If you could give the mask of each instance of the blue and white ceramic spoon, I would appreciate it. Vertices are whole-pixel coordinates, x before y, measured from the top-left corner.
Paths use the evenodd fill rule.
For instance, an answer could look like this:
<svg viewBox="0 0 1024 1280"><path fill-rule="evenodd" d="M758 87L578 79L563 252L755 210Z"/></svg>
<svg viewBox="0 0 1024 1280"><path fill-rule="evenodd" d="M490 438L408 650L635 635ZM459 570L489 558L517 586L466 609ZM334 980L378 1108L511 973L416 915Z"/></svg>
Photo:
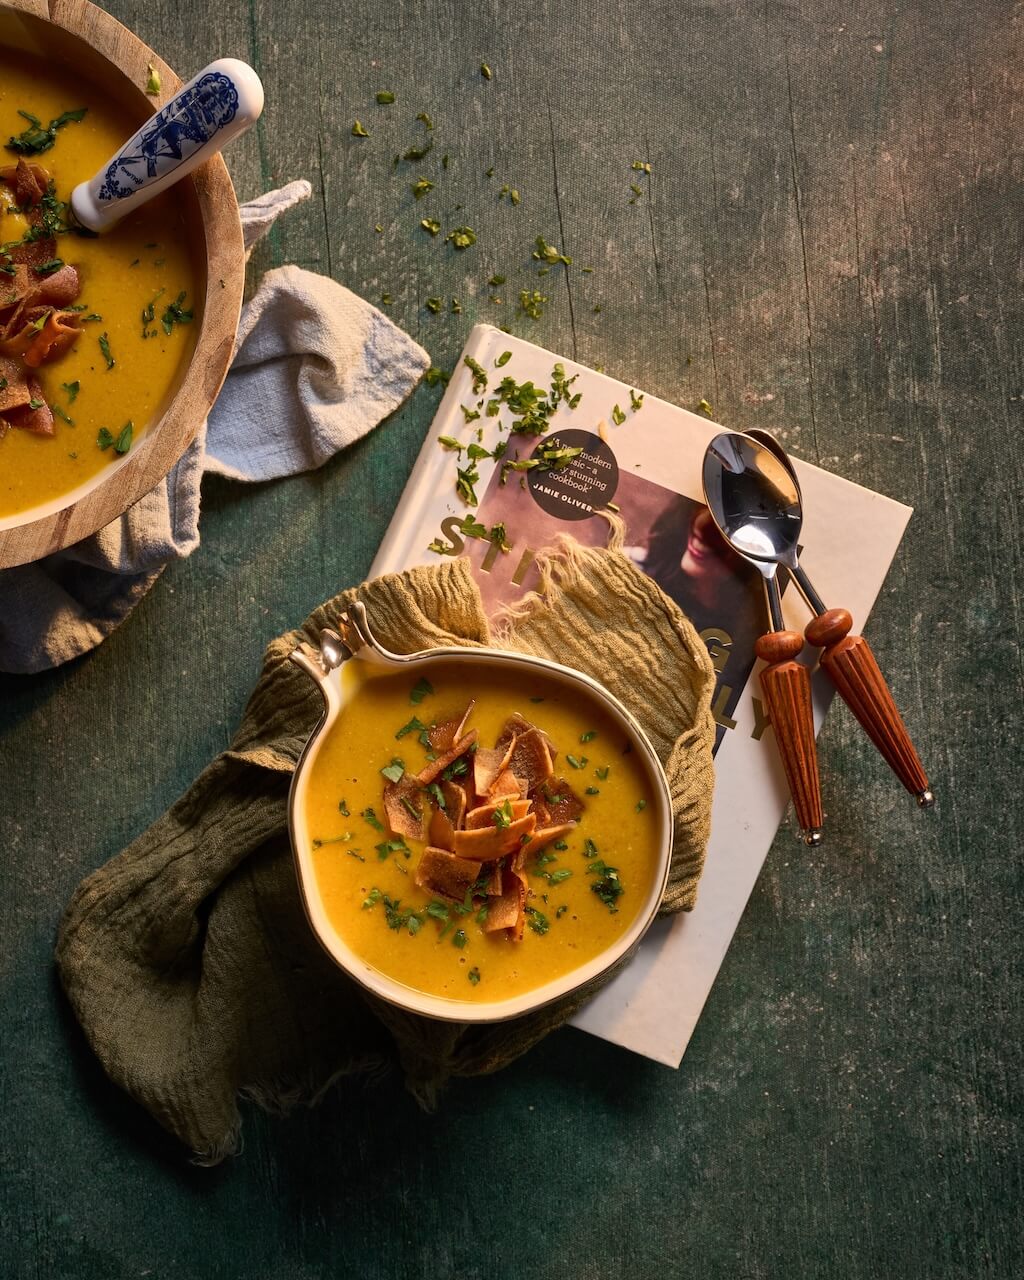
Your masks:
<svg viewBox="0 0 1024 1280"><path fill-rule="evenodd" d="M264 94L261 82L254 70L243 61L227 58L212 62L140 128L90 181L78 185L71 194L72 213L81 225L99 234L191 172L256 122L263 110Z"/></svg>

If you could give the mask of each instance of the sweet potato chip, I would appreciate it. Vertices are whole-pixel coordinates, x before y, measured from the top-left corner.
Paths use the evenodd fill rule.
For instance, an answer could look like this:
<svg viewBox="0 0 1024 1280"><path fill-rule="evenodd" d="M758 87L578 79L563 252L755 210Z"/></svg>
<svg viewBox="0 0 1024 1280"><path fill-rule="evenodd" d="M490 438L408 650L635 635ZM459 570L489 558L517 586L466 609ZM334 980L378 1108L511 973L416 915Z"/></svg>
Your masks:
<svg viewBox="0 0 1024 1280"><path fill-rule="evenodd" d="M554 826L538 827L532 835L528 843L523 845L524 854L529 855L538 853L549 844L567 837L573 833L577 824L573 822L569 822Z"/></svg>
<svg viewBox="0 0 1024 1280"><path fill-rule="evenodd" d="M515 738L502 749L479 748L475 754L474 761L474 784L477 795L483 797L488 795L497 779L507 768L514 748Z"/></svg>
<svg viewBox="0 0 1024 1280"><path fill-rule="evenodd" d="M455 836L454 851L461 856L479 861L488 861L505 855L518 848L522 836L531 836L536 826L536 817L531 813L519 819L512 821L507 828L484 827L473 830L456 831Z"/></svg>
<svg viewBox="0 0 1024 1280"><path fill-rule="evenodd" d="M476 729L470 730L449 749L434 761L428 763L418 774L419 781L425 785L435 781L440 774L462 755L477 741L478 733Z"/></svg>
<svg viewBox="0 0 1024 1280"><path fill-rule="evenodd" d="M539 729L532 729L514 738L514 746L509 766L516 775L526 781L528 793L536 790L553 772L553 762L546 737Z"/></svg>
<svg viewBox="0 0 1024 1280"><path fill-rule="evenodd" d="M515 737L523 735L531 731L537 732L544 741L548 749L553 763L558 754L547 734L519 713L517 712L509 716L495 745L499 749L504 747Z"/></svg>
<svg viewBox="0 0 1024 1280"><path fill-rule="evenodd" d="M494 816L496 811L500 811L505 801L498 803L488 803L466 812L464 825L466 830L473 830L495 825ZM508 799L512 819L517 820L525 817L530 808L530 801L526 799Z"/></svg>
<svg viewBox="0 0 1024 1280"><path fill-rule="evenodd" d="M448 717L431 725L426 733L432 750L436 752L443 752L448 750L465 734L467 721L475 705L476 700L472 698L461 716Z"/></svg>
<svg viewBox="0 0 1024 1280"><path fill-rule="evenodd" d="M461 903L477 881L480 868L478 863L463 858L443 849L427 846L419 862L414 877L416 885L428 891Z"/></svg>
<svg viewBox="0 0 1024 1280"><path fill-rule="evenodd" d="M384 788L383 801L388 827L392 835L413 839L420 842L427 841L430 824L430 805L421 783L413 775L405 774L398 782L387 782Z"/></svg>
<svg viewBox="0 0 1024 1280"><path fill-rule="evenodd" d="M538 791L535 804L538 814L539 826L558 825L577 820L584 810L584 804L564 779L553 776L545 780Z"/></svg>
<svg viewBox="0 0 1024 1280"><path fill-rule="evenodd" d="M524 780L516 776L510 768L506 768L497 778L488 793L488 798L494 800L503 797L516 797L524 799L528 796L529 788Z"/></svg>

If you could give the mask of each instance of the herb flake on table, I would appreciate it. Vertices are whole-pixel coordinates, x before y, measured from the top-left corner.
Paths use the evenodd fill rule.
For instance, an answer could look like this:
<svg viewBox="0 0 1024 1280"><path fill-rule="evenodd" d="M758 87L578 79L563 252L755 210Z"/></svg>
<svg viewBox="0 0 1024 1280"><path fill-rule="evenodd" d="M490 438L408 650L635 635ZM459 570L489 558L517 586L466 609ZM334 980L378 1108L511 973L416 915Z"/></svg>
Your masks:
<svg viewBox="0 0 1024 1280"><path fill-rule="evenodd" d="M378 105L391 105L395 103L396 99L394 93L389 91L380 91L375 94L376 101Z"/></svg>
<svg viewBox="0 0 1024 1280"><path fill-rule="evenodd" d="M416 182L409 186L416 200L423 198L429 191L433 190L435 184L427 178L421 176Z"/></svg>
<svg viewBox="0 0 1024 1280"><path fill-rule="evenodd" d="M493 79L493 72L491 67L486 63L481 63L479 68L480 74L484 79L489 80Z"/></svg>
<svg viewBox="0 0 1024 1280"><path fill-rule="evenodd" d="M429 114L425 112L420 112L415 117L416 121L421 122L428 131L433 130L434 126L433 120Z"/></svg>
<svg viewBox="0 0 1024 1280"><path fill-rule="evenodd" d="M420 226L429 233L432 237L436 237L441 232L441 226L440 222L434 219L425 218L420 220Z"/></svg>
<svg viewBox="0 0 1024 1280"><path fill-rule="evenodd" d="M533 259L552 265L561 264L568 265L572 264L572 258L566 255L552 245L547 244L543 237L538 235L535 242L536 246L532 254Z"/></svg>
<svg viewBox="0 0 1024 1280"><path fill-rule="evenodd" d="M351 133L353 137L368 138L370 135L359 119L355 119L351 128Z"/></svg>
<svg viewBox="0 0 1024 1280"><path fill-rule="evenodd" d="M477 238L473 229L467 226L462 226L454 229L446 236L446 242L451 242L456 250L463 250L469 247L475 243Z"/></svg>

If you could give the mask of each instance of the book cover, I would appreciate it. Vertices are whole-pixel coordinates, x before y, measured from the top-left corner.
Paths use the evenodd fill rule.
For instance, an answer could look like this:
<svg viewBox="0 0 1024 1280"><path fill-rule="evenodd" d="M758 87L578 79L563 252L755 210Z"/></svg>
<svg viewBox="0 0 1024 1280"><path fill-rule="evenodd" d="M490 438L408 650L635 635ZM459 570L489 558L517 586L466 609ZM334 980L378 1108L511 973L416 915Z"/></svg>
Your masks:
<svg viewBox="0 0 1024 1280"><path fill-rule="evenodd" d="M759 573L721 543L702 500L701 470L706 444L725 427L487 325L479 325L469 336L370 573L374 575L436 561L438 554L468 555L488 613L538 586L535 553L563 532L588 545L606 545L611 510L625 525L625 551L688 614L707 644L718 676L714 699L716 790L706 866L694 911L654 925L633 962L574 1018L574 1025L658 1061L678 1066L789 801L785 779L758 693L753 643L768 628ZM909 508L806 463L796 462L805 504L801 561L827 604L846 607L862 629L912 513ZM783 593L785 625L802 632L810 616L795 589ZM813 676L816 730L830 701L831 687L819 672ZM523 421L542 427L539 436L509 431ZM456 492L457 467L463 470L463 496Z"/></svg>

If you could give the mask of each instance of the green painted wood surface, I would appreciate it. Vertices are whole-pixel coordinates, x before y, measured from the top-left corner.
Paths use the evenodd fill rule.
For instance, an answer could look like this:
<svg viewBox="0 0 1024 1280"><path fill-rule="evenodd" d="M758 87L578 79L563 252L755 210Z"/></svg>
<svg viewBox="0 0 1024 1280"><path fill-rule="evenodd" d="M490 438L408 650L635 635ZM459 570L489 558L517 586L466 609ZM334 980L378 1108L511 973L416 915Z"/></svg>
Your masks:
<svg viewBox="0 0 1024 1280"><path fill-rule="evenodd" d="M209 485L199 552L167 571L142 608L93 656L43 678L0 680L1 1260L10 1277L501 1277L590 1280L618 1277L1015 1277L1024 1270L1021 1222L1020 641L1022 348L1021 13L1008 4L767 3L443 3L117 0L110 8L188 75L217 53L251 58L265 78L269 105L259 128L229 158L241 197L298 176L313 180L315 198L276 229L254 267L296 261L378 299L448 367L476 318L507 320L481 286L496 271L518 289L538 233L596 271L545 277L553 300L541 322L514 320L516 330L686 405L706 395L722 422L779 429L796 452L916 507L909 533L868 630L941 796L937 812L917 815L840 707L820 740L830 844L812 856L781 833L678 1074L566 1030L500 1077L457 1085L436 1117L421 1116L394 1081L335 1091L319 1109L283 1121L248 1113L244 1154L214 1171L198 1170L103 1078L66 1014L49 963L56 920L74 885L163 809L230 736L266 640L366 571L436 402L425 388L371 438L318 474L256 489ZM422 215L471 223L479 244L460 255L413 229ZM436 119L434 155L393 175L391 155L416 140L423 109ZM451 157L435 198L413 203L406 184ZM429 295L459 296L463 314L432 317L421 305ZM653 164L642 201L628 204L634 158ZM523 193L517 209L496 197L505 181ZM375 106L376 89L395 91L395 107ZM349 137L357 115L372 137Z"/></svg>

